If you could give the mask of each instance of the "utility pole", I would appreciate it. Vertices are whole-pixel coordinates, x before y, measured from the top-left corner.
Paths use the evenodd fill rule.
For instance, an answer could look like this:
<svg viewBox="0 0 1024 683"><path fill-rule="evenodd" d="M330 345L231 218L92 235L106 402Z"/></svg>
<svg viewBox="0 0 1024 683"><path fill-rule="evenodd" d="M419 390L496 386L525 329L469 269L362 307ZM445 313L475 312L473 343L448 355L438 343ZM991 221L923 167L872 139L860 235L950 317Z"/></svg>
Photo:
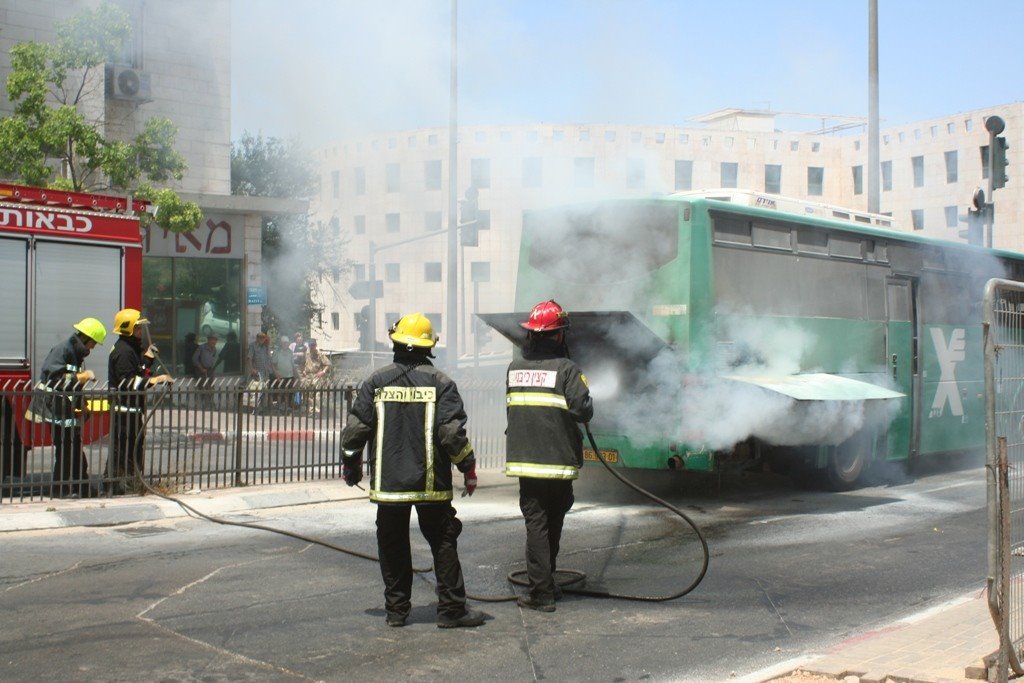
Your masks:
<svg viewBox="0 0 1024 683"><path fill-rule="evenodd" d="M868 208L868 212L875 213L880 213L879 154L879 121L878 82L879 78L878 67L878 0L868 0L869 32L868 60L869 64L869 90L868 145L868 157L866 173Z"/></svg>
<svg viewBox="0 0 1024 683"><path fill-rule="evenodd" d="M458 72L457 33L457 0L451 0L450 110L449 129L448 243L447 294L446 320L447 335L446 343L447 353L446 364L451 369L456 368L458 359L458 299L457 295L458 273L458 247L459 243L457 207L457 153L458 137L457 114L457 76Z"/></svg>

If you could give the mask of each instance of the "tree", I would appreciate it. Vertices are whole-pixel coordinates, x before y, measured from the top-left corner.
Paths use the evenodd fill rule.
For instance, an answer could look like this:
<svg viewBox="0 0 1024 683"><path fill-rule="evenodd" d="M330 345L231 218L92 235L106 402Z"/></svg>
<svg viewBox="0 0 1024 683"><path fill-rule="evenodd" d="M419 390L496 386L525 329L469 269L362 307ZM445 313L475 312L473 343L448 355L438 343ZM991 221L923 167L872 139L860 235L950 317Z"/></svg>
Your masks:
<svg viewBox="0 0 1024 683"><path fill-rule="evenodd" d="M339 273L350 267L344 256L343 240L325 234L323 226L315 224L307 213L270 215L264 218L262 229L262 242L264 281L272 284L268 289L268 305L264 310L264 325L267 329L289 332L298 330L308 333L311 320L322 314L324 308L320 299L320 284L334 281L328 274ZM297 142L243 132L241 139L233 142L231 160L232 193L238 195L308 199L317 193L317 177L310 159Z"/></svg>
<svg viewBox="0 0 1024 683"><path fill-rule="evenodd" d="M103 64L111 62L132 31L126 12L106 2L93 9L87 9L56 26L56 43L22 42L11 48L11 71L6 82L8 97L15 107L12 115L0 119L0 174L25 184L78 191L121 191L153 202L157 207L155 223L174 232L188 232L198 225L203 214L196 203L182 201L175 191L153 185L182 179L187 164L174 147L178 128L165 117L153 117L144 122L141 132L129 141L106 138L102 132L99 117L89 118L88 112L102 102Z"/></svg>

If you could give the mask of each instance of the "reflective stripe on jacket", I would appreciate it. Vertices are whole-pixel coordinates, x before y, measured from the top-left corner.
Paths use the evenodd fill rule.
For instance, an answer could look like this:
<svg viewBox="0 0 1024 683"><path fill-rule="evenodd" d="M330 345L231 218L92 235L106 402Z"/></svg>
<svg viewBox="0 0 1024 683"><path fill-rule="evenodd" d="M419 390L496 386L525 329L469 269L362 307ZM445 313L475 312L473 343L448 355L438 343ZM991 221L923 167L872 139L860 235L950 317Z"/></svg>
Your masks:
<svg viewBox="0 0 1024 683"><path fill-rule="evenodd" d="M464 470L476 462L465 429L467 418L456 384L421 355L396 354L396 362L377 371L361 385L341 438L348 460L354 460L366 444L370 443L371 471L370 501L380 503L417 503L450 501L452 497L452 464Z"/></svg>
<svg viewBox="0 0 1024 683"><path fill-rule="evenodd" d="M585 379L578 366L570 360L555 354L534 352L527 358L514 360L509 366L506 381L506 400L508 424L506 435L506 456L505 475L513 477L572 480L577 478L582 461L582 436L577 423L589 421L593 414L593 405Z"/></svg>

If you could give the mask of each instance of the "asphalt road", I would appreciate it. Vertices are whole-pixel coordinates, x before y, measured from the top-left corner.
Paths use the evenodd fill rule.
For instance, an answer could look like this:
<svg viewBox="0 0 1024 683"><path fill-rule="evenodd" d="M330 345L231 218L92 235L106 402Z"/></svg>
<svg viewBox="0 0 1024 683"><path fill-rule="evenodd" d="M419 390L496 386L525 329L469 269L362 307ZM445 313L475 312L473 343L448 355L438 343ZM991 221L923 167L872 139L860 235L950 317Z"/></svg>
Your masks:
<svg viewBox="0 0 1024 683"><path fill-rule="evenodd" d="M491 617L479 629L435 629L433 586L425 579L415 581L411 624L400 630L384 626L380 577L375 564L281 536L185 518L112 527L3 534L0 581L0 679L6 681L207 681L292 680L715 681L745 675L980 588L985 574L985 497L983 469L942 465L904 484L877 486L842 494L799 491L767 474L727 481L720 489L690 480L659 492L686 509L705 530L712 555L707 578L691 595L669 603L645 603L567 596L552 615L524 611L507 602L477 605ZM597 468L589 468L567 521L560 566L586 571L589 587L630 593L669 594L687 584L700 566L699 545L690 531L666 513L635 498ZM507 595L506 573L522 567L523 530L514 486L485 488L455 504L466 526L459 544L469 592L480 595ZM375 552L373 506L360 500L334 504L281 508L234 517L278 526L371 553ZM429 565L429 554L414 525L414 556L418 565Z"/></svg>

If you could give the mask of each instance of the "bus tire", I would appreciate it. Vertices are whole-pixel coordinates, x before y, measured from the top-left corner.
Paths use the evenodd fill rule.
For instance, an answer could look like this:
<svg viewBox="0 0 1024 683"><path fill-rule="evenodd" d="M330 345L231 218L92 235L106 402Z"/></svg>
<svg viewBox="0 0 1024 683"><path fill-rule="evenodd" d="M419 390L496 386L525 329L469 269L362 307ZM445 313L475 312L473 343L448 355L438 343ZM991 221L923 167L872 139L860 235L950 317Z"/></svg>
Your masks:
<svg viewBox="0 0 1024 683"><path fill-rule="evenodd" d="M830 490L837 491L849 490L857 486L868 469L871 457L871 437L867 434L857 434L842 443L830 449L828 460L824 473L825 482Z"/></svg>

